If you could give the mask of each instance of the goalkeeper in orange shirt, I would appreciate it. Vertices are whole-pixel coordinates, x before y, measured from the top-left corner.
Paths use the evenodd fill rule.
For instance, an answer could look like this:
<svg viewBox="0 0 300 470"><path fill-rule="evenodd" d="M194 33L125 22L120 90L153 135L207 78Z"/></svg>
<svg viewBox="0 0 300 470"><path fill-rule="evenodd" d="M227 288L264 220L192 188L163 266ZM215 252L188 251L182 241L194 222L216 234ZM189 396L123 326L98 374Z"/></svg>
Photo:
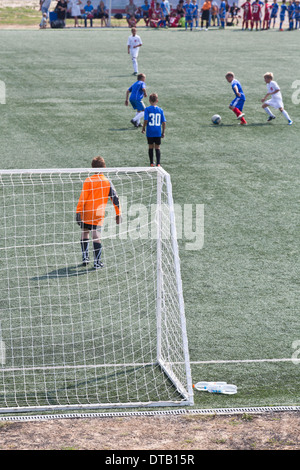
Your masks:
<svg viewBox="0 0 300 470"><path fill-rule="evenodd" d="M86 266L89 262L89 238L91 233L93 242L94 264L94 269L102 268L103 264L101 260L102 246L100 236L101 228L103 224L105 215L105 210L109 197L114 205L116 216L116 222L118 225L121 221L121 215L119 198L112 183L99 171L87 178L84 182L77 206L76 213L76 222L82 228L81 239L81 245L83 265ZM92 168L106 168L104 159L98 156L92 160Z"/></svg>

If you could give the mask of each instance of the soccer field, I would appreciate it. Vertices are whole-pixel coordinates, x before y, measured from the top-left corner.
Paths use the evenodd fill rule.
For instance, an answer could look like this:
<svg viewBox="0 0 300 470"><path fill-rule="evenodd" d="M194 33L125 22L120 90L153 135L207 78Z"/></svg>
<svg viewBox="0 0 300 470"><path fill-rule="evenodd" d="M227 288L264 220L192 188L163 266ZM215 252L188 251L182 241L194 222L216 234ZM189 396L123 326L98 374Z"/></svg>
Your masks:
<svg viewBox="0 0 300 470"><path fill-rule="evenodd" d="M195 408L291 405L299 405L300 364L297 353L300 347L299 294L299 143L300 105L298 101L300 58L298 52L299 32L221 30L199 31L162 31L138 29L143 42L139 57L139 71L145 73L148 94L157 92L167 120L166 136L161 145L161 164L171 176L174 202L179 205L189 204L204 207L204 243L200 250L186 250L186 239L178 240L193 383L208 380L226 381L238 386L238 394L231 396L195 393ZM1 104L1 124L0 141L2 169L71 168L89 167L93 156L102 155L109 167L131 167L148 166L146 137L130 123L134 111L124 105L126 89L135 81L126 45L129 29L68 30L0 31L1 80L5 85L5 104ZM270 70L281 87L285 107L294 122L291 127L278 111L274 122L268 123L260 101L267 91L262 74ZM224 76L228 70L234 71L246 94L245 113L248 125L241 127L228 106L234 96ZM41 269L28 274L28 297L23 309L31 305L36 280L43 281ZM55 389L54 378L44 373L54 398L65 391ZM210 120L214 113L222 115L222 125L213 126ZM56 275L51 277L53 293L60 289ZM6 299L2 297L1 323L5 322ZM65 387L72 389L72 372ZM65 331L66 341L70 340L73 331ZM51 312L59 328L58 312ZM78 264L81 257L78 233Z"/></svg>

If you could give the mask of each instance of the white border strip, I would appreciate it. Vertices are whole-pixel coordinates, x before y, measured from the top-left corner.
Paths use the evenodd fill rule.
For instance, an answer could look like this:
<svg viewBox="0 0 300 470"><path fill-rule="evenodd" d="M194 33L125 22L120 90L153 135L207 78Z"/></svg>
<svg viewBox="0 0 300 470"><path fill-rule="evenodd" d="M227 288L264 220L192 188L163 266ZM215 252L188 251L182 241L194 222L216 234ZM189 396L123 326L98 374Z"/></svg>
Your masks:
<svg viewBox="0 0 300 470"><path fill-rule="evenodd" d="M189 410L183 409L159 411L145 411L135 412L135 411L103 413L80 413L52 414L25 416L0 416L0 421L22 421L26 422L31 421L45 421L63 419L109 418L132 417L149 417L175 415L193 415L197 414L202 415L216 415L251 414L259 414L279 412L300 412L300 406L282 406L266 407L251 407L231 408L209 409L195 409Z"/></svg>

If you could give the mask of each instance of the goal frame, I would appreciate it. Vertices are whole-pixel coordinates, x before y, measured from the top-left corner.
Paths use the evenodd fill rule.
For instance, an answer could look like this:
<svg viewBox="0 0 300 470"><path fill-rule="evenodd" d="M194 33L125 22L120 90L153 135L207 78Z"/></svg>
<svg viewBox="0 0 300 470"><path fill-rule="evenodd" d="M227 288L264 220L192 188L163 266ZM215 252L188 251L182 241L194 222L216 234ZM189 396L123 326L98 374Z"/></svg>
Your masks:
<svg viewBox="0 0 300 470"><path fill-rule="evenodd" d="M156 237L157 241L157 289L156 310L157 332L157 364L172 383L183 399L176 401L168 401L117 403L105 403L45 405L39 406L25 406L4 408L0 408L0 415L6 413L54 412L59 411L109 409L138 408L159 407L190 406L194 406L194 396L191 373L186 321L180 263L179 250L177 237L174 204L172 190L172 186L170 174L160 167L155 167L151 168L145 167L114 167L103 169L103 173L107 174L116 173L114 174L145 172L152 173L157 175L157 233ZM162 279L161 270L161 256L162 248L161 225L162 221L161 200L161 189L163 182L166 184L170 222L170 235L173 252L176 283L180 315L181 329L184 360L184 365L186 377L186 383L184 387L173 372L170 364L163 359L161 352L161 342L162 322L161 313L162 309L161 302ZM84 173L90 174L95 169L83 168L28 169L22 169L0 170L0 175L31 175L43 173L43 174ZM0 363L0 373L2 367Z"/></svg>

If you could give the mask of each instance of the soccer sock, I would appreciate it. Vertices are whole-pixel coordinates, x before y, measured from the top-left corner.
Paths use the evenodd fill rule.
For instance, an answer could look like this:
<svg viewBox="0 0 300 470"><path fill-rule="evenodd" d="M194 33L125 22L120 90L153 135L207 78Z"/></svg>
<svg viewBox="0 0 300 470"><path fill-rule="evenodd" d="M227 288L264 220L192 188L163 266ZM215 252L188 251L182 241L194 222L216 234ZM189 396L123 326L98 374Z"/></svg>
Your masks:
<svg viewBox="0 0 300 470"><path fill-rule="evenodd" d="M135 118L134 116L133 121L137 121L138 125L140 123L140 119L143 117L144 113L144 111L140 111L142 112L137 112Z"/></svg>
<svg viewBox="0 0 300 470"><path fill-rule="evenodd" d="M274 117L276 117L274 115L268 107L264 108L265 111L269 116Z"/></svg>
<svg viewBox="0 0 300 470"><path fill-rule="evenodd" d="M290 117L286 111L284 110L283 109L282 113L285 118L289 121L291 121Z"/></svg>
<svg viewBox="0 0 300 470"><path fill-rule="evenodd" d="M99 262L101 258L102 246L102 244L94 241L93 243L94 255L94 260L95 262Z"/></svg>
<svg viewBox="0 0 300 470"><path fill-rule="evenodd" d="M153 148L149 148L148 153L151 166L153 163L153 154L154 156Z"/></svg>
<svg viewBox="0 0 300 470"><path fill-rule="evenodd" d="M233 111L236 115L237 117L241 115L239 114L243 114L242 113L239 109L235 107L233 110Z"/></svg>
<svg viewBox="0 0 300 470"><path fill-rule="evenodd" d="M84 239L79 243L81 243L81 247L83 258L88 258L89 244L89 239Z"/></svg>
<svg viewBox="0 0 300 470"><path fill-rule="evenodd" d="M155 149L156 157L156 165L160 165L160 158L161 156L160 149Z"/></svg>
<svg viewBox="0 0 300 470"><path fill-rule="evenodd" d="M247 123L244 117L243 116L240 120L241 123L243 124L247 124Z"/></svg>
<svg viewBox="0 0 300 470"><path fill-rule="evenodd" d="M133 65L134 73L138 73L138 64L137 59L136 57L132 57L132 61Z"/></svg>

